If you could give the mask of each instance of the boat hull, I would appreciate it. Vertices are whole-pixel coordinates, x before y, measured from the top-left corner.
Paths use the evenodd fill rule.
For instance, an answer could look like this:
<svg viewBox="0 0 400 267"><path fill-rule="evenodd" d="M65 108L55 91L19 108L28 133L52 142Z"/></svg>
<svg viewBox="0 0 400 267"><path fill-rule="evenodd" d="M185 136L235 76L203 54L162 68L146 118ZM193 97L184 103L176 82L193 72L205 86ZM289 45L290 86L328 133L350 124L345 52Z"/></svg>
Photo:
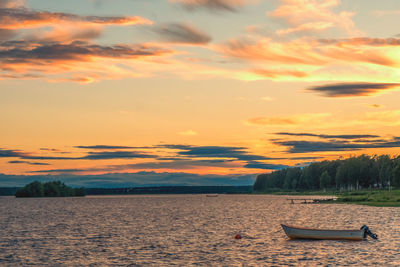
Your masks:
<svg viewBox="0 0 400 267"><path fill-rule="evenodd" d="M292 239L316 239L321 240L325 239L332 240L349 240L360 241L364 239L364 230L333 230L315 229L311 229L296 227L289 226L281 224L282 227L288 237Z"/></svg>

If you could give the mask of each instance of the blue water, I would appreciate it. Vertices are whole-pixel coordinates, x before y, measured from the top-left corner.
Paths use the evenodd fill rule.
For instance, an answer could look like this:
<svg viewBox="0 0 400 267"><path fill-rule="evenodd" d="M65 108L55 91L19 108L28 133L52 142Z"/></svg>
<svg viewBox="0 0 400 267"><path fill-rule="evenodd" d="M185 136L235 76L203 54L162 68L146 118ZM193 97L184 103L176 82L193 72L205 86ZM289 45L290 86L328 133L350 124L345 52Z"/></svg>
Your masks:
<svg viewBox="0 0 400 267"><path fill-rule="evenodd" d="M18 199L11 197L0 198L0 266L350 266L400 266L400 254L398 250L400 246L400 208L381 208L352 205L324 204L290 204L284 196L248 195L220 195L216 197L206 197L206 195L149 195L147 196L120 196L69 198ZM346 241L292 241L286 237L280 226L282 222L294 225L324 228L357 229L365 223L380 236L378 241L372 240L358 242ZM238 240L234 238L237 233L243 237Z"/></svg>

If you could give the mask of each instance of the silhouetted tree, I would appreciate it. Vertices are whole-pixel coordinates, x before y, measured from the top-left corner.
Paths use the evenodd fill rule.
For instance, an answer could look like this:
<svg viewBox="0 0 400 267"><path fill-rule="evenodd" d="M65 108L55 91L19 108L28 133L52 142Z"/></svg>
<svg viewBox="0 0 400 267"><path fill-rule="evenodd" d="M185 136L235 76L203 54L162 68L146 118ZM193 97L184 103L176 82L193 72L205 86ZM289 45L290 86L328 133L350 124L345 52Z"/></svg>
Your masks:
<svg viewBox="0 0 400 267"><path fill-rule="evenodd" d="M396 187L400 187L400 156L398 156L398 157L394 159L393 166L392 174L393 184Z"/></svg>
<svg viewBox="0 0 400 267"><path fill-rule="evenodd" d="M389 156L387 155L382 155L377 158L378 167L379 171L379 181L382 188L386 187L385 186L390 184L392 173L392 162Z"/></svg>
<svg viewBox="0 0 400 267"><path fill-rule="evenodd" d="M331 182L331 177L326 170L321 174L319 181L320 181L320 188L325 190L330 186Z"/></svg>
<svg viewBox="0 0 400 267"><path fill-rule="evenodd" d="M37 181L35 181L31 183L22 188L17 190L16 195L16 197L43 197L44 195L43 185L39 182Z"/></svg>
<svg viewBox="0 0 400 267"><path fill-rule="evenodd" d="M290 168L286 170L285 180L283 186L284 189L296 189L299 177L301 176L301 169L299 168Z"/></svg>

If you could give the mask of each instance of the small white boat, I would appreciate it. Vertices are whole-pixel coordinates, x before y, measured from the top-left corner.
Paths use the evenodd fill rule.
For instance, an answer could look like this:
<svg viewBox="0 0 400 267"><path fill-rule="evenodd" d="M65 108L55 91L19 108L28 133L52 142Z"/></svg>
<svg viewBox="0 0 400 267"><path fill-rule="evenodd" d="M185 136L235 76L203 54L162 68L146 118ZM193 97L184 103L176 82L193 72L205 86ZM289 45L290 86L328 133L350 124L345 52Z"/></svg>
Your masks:
<svg viewBox="0 0 400 267"><path fill-rule="evenodd" d="M281 224L282 227L288 237L292 239L318 239L345 240L349 240L360 241L367 238L367 235L370 235L372 238L377 239L377 235L373 234L365 224L360 230L336 230L318 229L314 229L298 227L289 226Z"/></svg>

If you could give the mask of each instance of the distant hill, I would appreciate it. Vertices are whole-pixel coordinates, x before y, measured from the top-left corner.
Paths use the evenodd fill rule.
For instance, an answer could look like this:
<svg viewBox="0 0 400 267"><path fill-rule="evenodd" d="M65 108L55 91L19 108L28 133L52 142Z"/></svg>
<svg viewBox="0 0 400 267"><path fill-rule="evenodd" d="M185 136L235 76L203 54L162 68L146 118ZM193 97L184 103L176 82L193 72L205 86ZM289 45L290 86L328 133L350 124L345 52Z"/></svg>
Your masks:
<svg viewBox="0 0 400 267"><path fill-rule="evenodd" d="M0 187L0 196L14 196L16 192L20 187Z"/></svg>
<svg viewBox="0 0 400 267"><path fill-rule="evenodd" d="M87 188L86 191L87 195L108 195L131 194L209 194L213 193L224 194L238 194L242 193L246 194L252 192L252 186L162 186L158 187L143 187L121 188Z"/></svg>
<svg viewBox="0 0 400 267"><path fill-rule="evenodd" d="M0 173L0 186L5 187L22 187L34 181L44 182L61 181L72 187L99 188L122 188L145 187L180 186L246 186L253 185L256 177L256 174L230 175L215 175L207 174L207 175L187 173L172 173L164 172L160 173L152 172L137 172L135 173L110 173L91 175L58 174L50 175L8 175Z"/></svg>
<svg viewBox="0 0 400 267"><path fill-rule="evenodd" d="M140 194L245 194L252 193L253 189L253 186L155 186L153 187L143 187L109 188L85 188L86 195L117 195ZM19 188L20 189L22 187L0 187L0 196L14 196Z"/></svg>

